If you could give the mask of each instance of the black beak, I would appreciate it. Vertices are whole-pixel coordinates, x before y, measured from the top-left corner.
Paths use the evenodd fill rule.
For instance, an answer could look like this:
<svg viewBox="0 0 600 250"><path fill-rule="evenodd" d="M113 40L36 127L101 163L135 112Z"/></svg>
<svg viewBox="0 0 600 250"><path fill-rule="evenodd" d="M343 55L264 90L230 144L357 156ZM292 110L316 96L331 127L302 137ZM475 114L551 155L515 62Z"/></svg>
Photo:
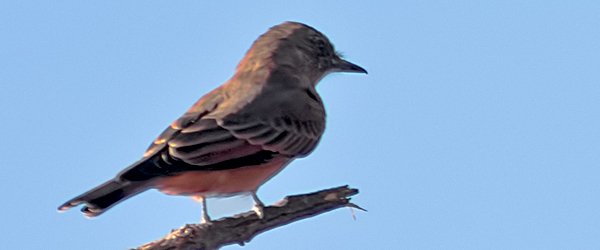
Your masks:
<svg viewBox="0 0 600 250"><path fill-rule="evenodd" d="M359 66L348 61L341 59L337 59L333 66L334 70L334 71L341 72L357 73L361 73L368 74L368 72L363 68Z"/></svg>

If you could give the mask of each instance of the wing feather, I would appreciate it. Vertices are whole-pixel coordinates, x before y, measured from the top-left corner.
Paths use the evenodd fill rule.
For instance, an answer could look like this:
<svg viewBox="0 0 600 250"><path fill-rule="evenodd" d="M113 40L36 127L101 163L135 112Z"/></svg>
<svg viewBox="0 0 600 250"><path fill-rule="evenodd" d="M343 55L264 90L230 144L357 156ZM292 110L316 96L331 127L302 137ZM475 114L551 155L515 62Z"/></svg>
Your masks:
<svg viewBox="0 0 600 250"><path fill-rule="evenodd" d="M276 117L271 120L263 121L243 119L235 120L235 119L219 121L219 124L224 128L232 132L235 137L246 140L253 145L258 145L268 150L291 156L298 157L304 156L311 152L317 144L324 129L324 122L310 121L306 121L299 119L294 119L288 116Z"/></svg>
<svg viewBox="0 0 600 250"><path fill-rule="evenodd" d="M212 143L222 143L223 141L234 140L236 139L232 134L225 130L219 127L214 120L202 120L200 122L206 124L202 126L206 130L198 130L200 126L198 126L192 129L184 129L175 137L169 140L168 144L170 148L178 148L195 147L205 145L209 145ZM208 125L209 122L213 124Z"/></svg>
<svg viewBox="0 0 600 250"><path fill-rule="evenodd" d="M144 156L150 164L144 164L127 169L120 175L129 178L139 180L174 174L180 172L194 170L216 170L237 168L268 161L278 154L292 158L306 156L316 147L324 130L325 124L325 114L320 100L302 100L295 102L286 102L293 98L306 98L293 95L274 96L276 100L283 101L287 106L276 105L272 104L261 106L259 101L254 107L248 107L247 111L254 112L223 113L223 110L215 112L220 102L224 100L219 88L202 98L185 114L168 127L151 145ZM293 96L285 100L280 100L284 96ZM254 109L259 106L264 108Z"/></svg>

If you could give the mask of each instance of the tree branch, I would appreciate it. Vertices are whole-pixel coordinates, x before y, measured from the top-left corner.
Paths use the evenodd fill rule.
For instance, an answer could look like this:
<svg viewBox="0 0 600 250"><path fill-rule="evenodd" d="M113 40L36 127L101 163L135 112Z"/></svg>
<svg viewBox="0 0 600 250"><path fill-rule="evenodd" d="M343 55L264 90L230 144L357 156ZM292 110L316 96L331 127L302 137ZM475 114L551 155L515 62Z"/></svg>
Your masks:
<svg viewBox="0 0 600 250"><path fill-rule="evenodd" d="M350 197L358 193L358 189L352 189L347 186L342 186L312 193L289 196L276 204L264 208L264 218L260 220L254 212L248 212L214 221L209 224L188 224L178 229L174 230L163 238L136 248L140 250L208 250L218 249L223 246L237 243L243 245L257 235L265 231L336 209L342 207L350 207L365 210L350 202Z"/></svg>

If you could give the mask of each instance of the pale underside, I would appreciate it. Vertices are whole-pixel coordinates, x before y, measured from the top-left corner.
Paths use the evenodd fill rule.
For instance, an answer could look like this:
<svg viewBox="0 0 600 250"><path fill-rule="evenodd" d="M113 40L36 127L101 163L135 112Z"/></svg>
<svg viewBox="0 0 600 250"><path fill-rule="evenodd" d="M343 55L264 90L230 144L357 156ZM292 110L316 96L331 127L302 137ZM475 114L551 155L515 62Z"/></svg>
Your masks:
<svg viewBox="0 0 600 250"><path fill-rule="evenodd" d="M291 160L289 157L276 157L267 163L228 170L212 171L198 171L186 172L175 176L162 178L154 185L157 189L166 194L173 195L184 195L210 197L220 196L220 197L252 192L256 191L260 186L284 168Z"/></svg>

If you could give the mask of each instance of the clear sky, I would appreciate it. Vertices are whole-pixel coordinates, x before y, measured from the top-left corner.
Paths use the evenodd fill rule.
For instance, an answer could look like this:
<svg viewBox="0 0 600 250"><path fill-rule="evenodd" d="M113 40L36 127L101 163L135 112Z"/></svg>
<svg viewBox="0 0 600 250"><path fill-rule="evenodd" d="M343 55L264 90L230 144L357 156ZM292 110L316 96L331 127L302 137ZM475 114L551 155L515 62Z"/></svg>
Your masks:
<svg viewBox="0 0 600 250"><path fill-rule="evenodd" d="M167 196L153 190L128 200L94 220L85 219L76 209L63 214L55 212L58 205L111 177L139 158L149 143L200 96L228 79L253 40L272 26L287 20L305 22L326 34L347 59L367 68L369 75L341 74L327 76L318 87L328 110L327 130L317 150L308 158L298 160L264 186L259 194L266 203L273 203L285 195L348 184L362 191L353 201L370 212L358 212L354 221L350 209L341 209L262 234L246 245L245 249L600 249L600 1L315 1L94 1L1 1L0 6L0 125L0 190L2 197L0 212L2 246L7 249L125 249L153 240L184 224L200 221L200 206L187 198ZM213 218L251 209L251 201L247 198L208 201Z"/></svg>

